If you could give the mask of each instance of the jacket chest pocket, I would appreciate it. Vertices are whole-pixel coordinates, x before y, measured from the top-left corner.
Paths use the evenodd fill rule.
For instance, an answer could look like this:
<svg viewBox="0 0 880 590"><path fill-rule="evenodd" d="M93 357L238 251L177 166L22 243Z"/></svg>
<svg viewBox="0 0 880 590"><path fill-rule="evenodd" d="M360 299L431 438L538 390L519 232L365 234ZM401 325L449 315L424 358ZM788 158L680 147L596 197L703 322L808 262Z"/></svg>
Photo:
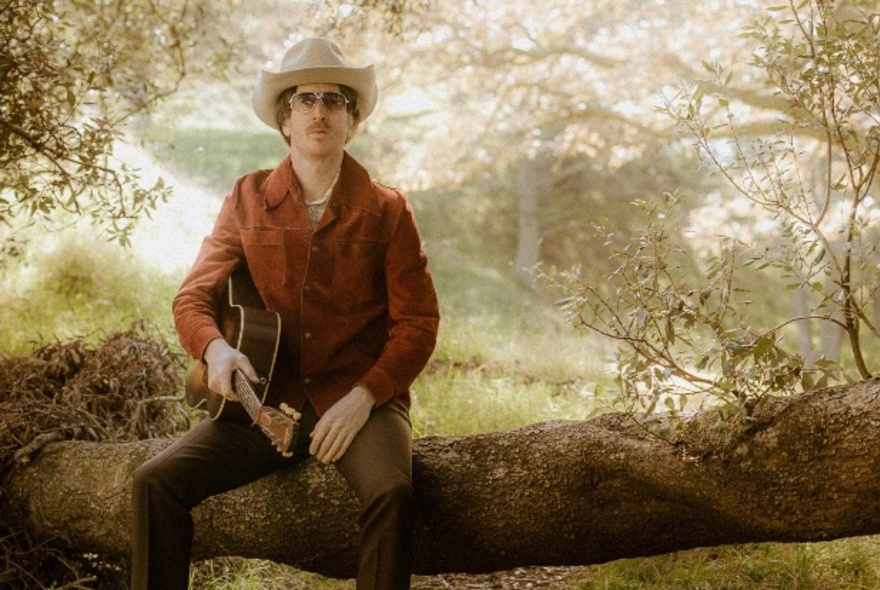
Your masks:
<svg viewBox="0 0 880 590"><path fill-rule="evenodd" d="M385 297L384 280L384 257L385 245L382 241L363 239L338 240L332 243L333 255L332 289L335 297L339 298L350 308L356 308L366 304L374 303L377 299Z"/></svg>
<svg viewBox="0 0 880 590"><path fill-rule="evenodd" d="M287 282L286 259L284 248L285 237L283 229L259 228L257 229L241 229L241 235L242 243L249 270L255 284L262 293L270 292Z"/></svg>

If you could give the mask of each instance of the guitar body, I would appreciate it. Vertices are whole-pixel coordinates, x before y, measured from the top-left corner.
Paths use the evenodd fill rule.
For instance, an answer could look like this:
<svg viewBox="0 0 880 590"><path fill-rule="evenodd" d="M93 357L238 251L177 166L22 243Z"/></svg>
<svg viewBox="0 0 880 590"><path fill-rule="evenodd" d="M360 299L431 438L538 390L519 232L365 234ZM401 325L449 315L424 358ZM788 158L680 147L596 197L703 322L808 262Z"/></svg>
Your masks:
<svg viewBox="0 0 880 590"><path fill-rule="evenodd" d="M253 388L261 404L265 403L275 364L280 340L280 318L277 313L266 310L246 267L240 266L229 279L224 294L225 305L221 306L220 327L225 340L231 345L248 357L260 380ZM185 388L186 402L193 407L206 409L212 419L227 418L250 424L255 420L240 403L233 402L209 389L207 385L207 366L202 362L197 362L188 376Z"/></svg>

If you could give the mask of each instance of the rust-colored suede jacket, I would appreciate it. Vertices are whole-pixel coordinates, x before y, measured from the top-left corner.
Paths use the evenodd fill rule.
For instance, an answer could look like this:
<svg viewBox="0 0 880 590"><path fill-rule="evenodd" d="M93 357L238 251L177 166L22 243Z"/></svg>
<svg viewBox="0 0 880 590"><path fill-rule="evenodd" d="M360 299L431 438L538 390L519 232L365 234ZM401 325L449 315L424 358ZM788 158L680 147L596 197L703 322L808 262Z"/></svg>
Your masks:
<svg viewBox="0 0 880 590"><path fill-rule="evenodd" d="M410 204L402 193L373 182L365 169L346 152L338 181L322 218L313 231L289 156L274 170L257 171L240 178L223 205L211 234L205 239L193 268L173 301L173 314L180 339L187 352L200 359L209 341L223 336L218 327L218 305L228 278L238 264L245 262L267 308L281 315L281 345L268 397L301 408L308 398L320 415L358 384L370 389L379 405L395 398L409 408L411 384L427 363L434 347L439 323L438 302Z"/></svg>

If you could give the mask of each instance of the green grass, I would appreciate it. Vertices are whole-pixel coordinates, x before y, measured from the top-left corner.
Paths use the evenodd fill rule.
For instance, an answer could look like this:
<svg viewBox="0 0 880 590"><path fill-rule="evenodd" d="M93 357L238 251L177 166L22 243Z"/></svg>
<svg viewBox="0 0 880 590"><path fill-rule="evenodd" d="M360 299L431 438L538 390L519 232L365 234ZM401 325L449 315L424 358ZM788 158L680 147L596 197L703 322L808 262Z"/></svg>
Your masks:
<svg viewBox="0 0 880 590"><path fill-rule="evenodd" d="M351 581L329 579L304 572L296 572L289 567L262 560L246 560L235 558L219 558L198 563L192 570L190 586L195 590L354 590L354 585Z"/></svg>
<svg viewBox="0 0 880 590"><path fill-rule="evenodd" d="M280 135L268 129L264 131L243 132L226 129L197 128L178 128L160 133L154 139L153 152L165 166L203 184L221 196L229 192L235 180L244 174L256 169L274 168L286 156L286 148Z"/></svg>
<svg viewBox="0 0 880 590"><path fill-rule="evenodd" d="M577 590L799 590L874 589L880 586L880 540L875 537L862 537L815 544L755 544L691 550L660 557L623 560L591 568L586 578L577 586Z"/></svg>
<svg viewBox="0 0 880 590"><path fill-rule="evenodd" d="M696 549L657 557L619 560L605 564L582 568L579 581L571 585L571 590L873 590L880 587L880 540L876 537L862 537L815 544L753 544ZM223 558L199 564L193 590L354 590L354 583L349 580L333 580L295 570L265 561ZM484 587L475 582L474 587Z"/></svg>
<svg viewBox="0 0 880 590"><path fill-rule="evenodd" d="M98 340L107 332L127 327L134 321L145 320L154 325L168 338L172 339L173 329L170 317L170 301L178 285L177 279L143 269L133 261L133 257L119 245L75 231L65 231L45 236L40 245L32 241L28 249L16 260L7 260L0 270L0 323L4 328L0 333L0 352L15 356L28 354L37 345L52 341L81 337Z"/></svg>

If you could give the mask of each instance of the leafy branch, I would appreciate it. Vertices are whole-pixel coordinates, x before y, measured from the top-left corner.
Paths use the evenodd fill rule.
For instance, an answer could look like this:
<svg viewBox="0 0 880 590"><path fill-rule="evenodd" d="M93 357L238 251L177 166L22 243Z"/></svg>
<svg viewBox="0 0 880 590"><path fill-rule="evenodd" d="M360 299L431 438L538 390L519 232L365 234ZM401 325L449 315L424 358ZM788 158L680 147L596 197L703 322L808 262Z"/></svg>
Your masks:
<svg viewBox="0 0 880 590"><path fill-rule="evenodd" d="M783 348L787 327L818 321L845 333L852 363L860 379L872 376L864 349L864 335L880 336L872 308L879 281L875 244L877 233L871 191L880 159L880 19L851 6L819 0L789 1L788 5L770 9L772 15L747 27L743 34L759 43L753 61L788 107L777 115L785 122L782 133L752 137L740 131L756 108L733 101L732 75L715 64L703 63L711 79L670 100L664 110L693 136L700 155L718 171L730 190L756 206L752 213L764 213L773 229L769 244L751 243L736 236L720 236L712 255L704 260L694 256L681 232L687 221L674 217L678 199L671 195L638 205L650 223L639 238L610 252L618 267L603 285L585 284L575 272L563 276L573 323L617 342L616 366L622 399L651 412L661 400L670 409L683 409L689 396L706 396L723 402L746 418L767 396L787 394L824 385L845 375L845 365L835 358L806 359ZM750 314L749 282L764 272L791 291L809 294L813 302L808 312L769 322Z"/></svg>
<svg viewBox="0 0 880 590"><path fill-rule="evenodd" d="M113 145L124 136L125 125L136 117L148 115L163 99L177 91L185 77L224 68L233 45L215 31L224 29L217 20L224 7L201 0L165 3L147 0L125 3L98 3L75 0L33 3L27 0L5 0L0 15L0 84L5 90L0 96L0 222L9 223L14 219L41 221L51 228L60 221L59 213L88 218L113 238L125 244L135 221L170 196L162 181L144 188L136 171L113 163Z"/></svg>

